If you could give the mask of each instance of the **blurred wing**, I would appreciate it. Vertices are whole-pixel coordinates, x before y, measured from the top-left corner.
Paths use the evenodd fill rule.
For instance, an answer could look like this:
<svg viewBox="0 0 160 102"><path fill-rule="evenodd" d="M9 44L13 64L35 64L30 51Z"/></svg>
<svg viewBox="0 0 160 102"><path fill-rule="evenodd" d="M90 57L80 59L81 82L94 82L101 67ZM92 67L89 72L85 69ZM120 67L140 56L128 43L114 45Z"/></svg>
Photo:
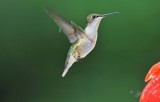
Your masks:
<svg viewBox="0 0 160 102"><path fill-rule="evenodd" d="M51 16L51 17L60 27L68 38L71 43L73 43L77 41L78 37L82 36L86 35L85 34L82 28L81 28L74 23L75 22L69 21L65 18L61 16L51 9L47 7L46 6L47 13L48 11L49 16Z"/></svg>

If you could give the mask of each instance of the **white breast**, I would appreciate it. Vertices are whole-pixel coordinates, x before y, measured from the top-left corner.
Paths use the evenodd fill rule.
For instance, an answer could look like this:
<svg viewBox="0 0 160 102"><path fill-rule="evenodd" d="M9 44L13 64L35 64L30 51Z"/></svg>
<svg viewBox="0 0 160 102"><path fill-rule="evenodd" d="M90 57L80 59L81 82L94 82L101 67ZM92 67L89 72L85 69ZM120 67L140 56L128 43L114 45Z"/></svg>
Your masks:
<svg viewBox="0 0 160 102"><path fill-rule="evenodd" d="M97 32L99 24L102 18L103 17L98 17L100 18L95 19L93 22L88 24L85 29L85 33L87 34L90 39L85 39L83 43L80 47L80 49L79 49L81 54L80 54L83 59L86 55L87 55L92 51L96 44L97 38Z"/></svg>
<svg viewBox="0 0 160 102"><path fill-rule="evenodd" d="M96 44L91 41L87 39L88 40L86 40L80 45L78 50L79 50L80 57L83 58L91 52L95 46L95 45Z"/></svg>
<svg viewBox="0 0 160 102"><path fill-rule="evenodd" d="M94 18L93 22L87 24L87 25L85 29L85 33L89 36L90 39L95 40L96 43L97 37L97 33L100 22L102 18L103 17L99 17L95 19Z"/></svg>

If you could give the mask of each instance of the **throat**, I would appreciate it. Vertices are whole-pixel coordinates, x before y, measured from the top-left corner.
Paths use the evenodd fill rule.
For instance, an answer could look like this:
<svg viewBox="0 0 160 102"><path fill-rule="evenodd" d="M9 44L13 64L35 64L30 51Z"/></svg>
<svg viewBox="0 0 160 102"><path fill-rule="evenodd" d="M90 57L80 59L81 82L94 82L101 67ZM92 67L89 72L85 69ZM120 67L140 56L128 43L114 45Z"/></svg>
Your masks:
<svg viewBox="0 0 160 102"><path fill-rule="evenodd" d="M97 40L97 29L98 29L95 25L89 24L88 24L85 29L85 33L87 34L90 39L96 42Z"/></svg>
<svg viewBox="0 0 160 102"><path fill-rule="evenodd" d="M102 18L103 17L99 17L95 19L91 22L88 22L88 23L85 29L85 33L87 34L90 39L96 42L97 40L97 35L98 37L97 33L100 22Z"/></svg>

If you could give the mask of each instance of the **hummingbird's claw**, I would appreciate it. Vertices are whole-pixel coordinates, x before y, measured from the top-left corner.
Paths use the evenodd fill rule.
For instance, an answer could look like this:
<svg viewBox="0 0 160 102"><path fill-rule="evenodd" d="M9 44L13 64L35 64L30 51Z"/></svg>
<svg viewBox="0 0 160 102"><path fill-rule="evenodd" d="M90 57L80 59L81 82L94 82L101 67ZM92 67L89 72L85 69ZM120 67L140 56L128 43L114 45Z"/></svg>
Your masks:
<svg viewBox="0 0 160 102"><path fill-rule="evenodd" d="M77 62L81 62L84 58L82 58L79 56L78 55Z"/></svg>

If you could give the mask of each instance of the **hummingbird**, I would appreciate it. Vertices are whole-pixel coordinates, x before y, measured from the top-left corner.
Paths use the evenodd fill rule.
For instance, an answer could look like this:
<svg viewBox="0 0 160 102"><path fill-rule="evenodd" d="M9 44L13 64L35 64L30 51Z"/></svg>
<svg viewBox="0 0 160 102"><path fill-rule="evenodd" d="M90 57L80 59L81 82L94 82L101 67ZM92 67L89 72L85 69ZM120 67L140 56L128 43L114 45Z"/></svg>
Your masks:
<svg viewBox="0 0 160 102"><path fill-rule="evenodd" d="M71 44L72 44L68 52L64 67L64 70L62 74L62 77L66 77L65 76L70 68L73 64L73 63L77 62L82 59L86 57L94 48L96 44L97 40L98 32L97 33L99 25L102 19L103 18L110 15L119 13L120 12L115 12L104 14L100 14L92 13L94 14L89 14L86 19L86 26L84 30L82 28L72 21L69 20L63 17L56 12L50 8L49 7L45 7L48 14L57 24L64 33L68 38Z"/></svg>

